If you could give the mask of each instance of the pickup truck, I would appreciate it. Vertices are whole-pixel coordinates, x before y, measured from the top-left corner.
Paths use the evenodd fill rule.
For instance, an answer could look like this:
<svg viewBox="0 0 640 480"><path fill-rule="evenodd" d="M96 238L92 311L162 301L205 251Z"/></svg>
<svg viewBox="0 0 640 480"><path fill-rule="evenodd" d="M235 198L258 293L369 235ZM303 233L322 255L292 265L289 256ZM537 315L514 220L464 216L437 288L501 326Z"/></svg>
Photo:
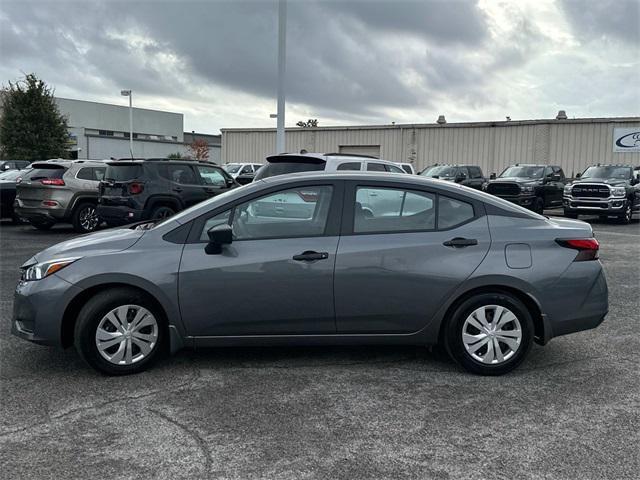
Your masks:
<svg viewBox="0 0 640 480"><path fill-rule="evenodd" d="M482 171L479 166L458 164L446 165L439 165L437 164L426 168L419 174L423 176L454 182L472 188L481 190L483 185L486 181Z"/></svg>
<svg viewBox="0 0 640 480"><path fill-rule="evenodd" d="M621 223L629 224L635 213L640 213L640 173L635 173L632 165L595 165L587 168L582 174L578 174L576 180L566 186L564 190L563 203L565 217L576 218L580 215L597 215L604 219L613 216L619 219Z"/></svg>
<svg viewBox="0 0 640 480"><path fill-rule="evenodd" d="M561 167L553 165L516 164L506 168L497 178L492 174L490 180L484 185L483 190L489 193L527 208L537 213L542 214L545 208L561 207L563 203L563 191L567 180Z"/></svg>

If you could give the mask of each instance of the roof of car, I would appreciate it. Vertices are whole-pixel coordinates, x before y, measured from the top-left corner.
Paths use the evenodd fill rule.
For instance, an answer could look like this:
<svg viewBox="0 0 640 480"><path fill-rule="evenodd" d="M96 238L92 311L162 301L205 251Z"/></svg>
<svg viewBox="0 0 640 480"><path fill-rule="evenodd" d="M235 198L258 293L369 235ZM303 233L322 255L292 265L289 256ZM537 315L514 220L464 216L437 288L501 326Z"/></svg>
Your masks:
<svg viewBox="0 0 640 480"><path fill-rule="evenodd" d="M269 156L265 159L269 162L276 162L289 161L294 162L298 161L303 162L309 162L310 160L315 163L324 163L330 160L352 160L373 161L397 165L398 163L372 156L361 154L335 153L303 152L299 153L282 153Z"/></svg>

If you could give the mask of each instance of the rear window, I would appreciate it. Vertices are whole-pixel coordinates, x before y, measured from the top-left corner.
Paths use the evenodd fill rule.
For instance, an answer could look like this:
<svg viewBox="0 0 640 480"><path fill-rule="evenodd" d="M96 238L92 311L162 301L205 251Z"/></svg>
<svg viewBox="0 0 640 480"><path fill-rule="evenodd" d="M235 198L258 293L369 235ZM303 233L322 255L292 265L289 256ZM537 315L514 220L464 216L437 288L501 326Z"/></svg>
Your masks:
<svg viewBox="0 0 640 480"><path fill-rule="evenodd" d="M323 171L325 168L325 162L318 163L314 162L269 162L260 169L255 176L255 180L258 180L279 175L311 171Z"/></svg>
<svg viewBox="0 0 640 480"><path fill-rule="evenodd" d="M28 175L28 180L53 179L61 179L66 171L66 168L58 165L37 165Z"/></svg>
<svg viewBox="0 0 640 480"><path fill-rule="evenodd" d="M125 165L108 165L104 177L106 180L121 181L127 181L135 179L140 178L142 174L142 165L123 164Z"/></svg>

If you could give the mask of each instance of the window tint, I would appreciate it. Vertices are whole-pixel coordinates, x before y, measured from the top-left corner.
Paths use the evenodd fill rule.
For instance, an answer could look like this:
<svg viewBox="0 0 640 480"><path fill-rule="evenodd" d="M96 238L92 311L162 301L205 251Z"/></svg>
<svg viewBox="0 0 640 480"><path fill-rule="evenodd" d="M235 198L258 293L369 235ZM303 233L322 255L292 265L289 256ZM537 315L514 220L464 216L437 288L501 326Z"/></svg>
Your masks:
<svg viewBox="0 0 640 480"><path fill-rule="evenodd" d="M178 164L176 165L158 165L158 172L161 177L180 184L192 185L199 184L199 183L191 166Z"/></svg>
<svg viewBox="0 0 640 480"><path fill-rule="evenodd" d="M443 196L439 196L438 221L438 229L447 229L465 222L473 218L474 216L474 211L471 204Z"/></svg>
<svg viewBox="0 0 640 480"><path fill-rule="evenodd" d="M288 237L317 236L324 233L327 221L332 194L332 186L312 186L290 189L266 195L237 206L234 210L232 225L234 237L239 240L248 239Z"/></svg>
<svg viewBox="0 0 640 480"><path fill-rule="evenodd" d="M410 191L400 189L365 187L357 187L354 217L354 233L379 232L386 232L420 230L432 230L435 226L435 196L426 192Z"/></svg>
<svg viewBox="0 0 640 480"><path fill-rule="evenodd" d="M470 178L468 169L466 168L468 167L459 167L458 171L456 173L457 176L464 174L464 175L466 178Z"/></svg>
<svg viewBox="0 0 640 480"><path fill-rule="evenodd" d="M412 174L411 167L408 165L403 165L402 168L406 173L411 174Z"/></svg>
<svg viewBox="0 0 640 480"><path fill-rule="evenodd" d="M553 174L553 169L550 167L546 167L544 171L544 175L545 177L550 176Z"/></svg>
<svg viewBox="0 0 640 480"><path fill-rule="evenodd" d="M120 181L127 181L135 179L140 178L142 174L142 165L137 165L127 164L121 165L115 164L117 165L108 165L105 172L104 177L109 180Z"/></svg>
<svg viewBox="0 0 640 480"><path fill-rule="evenodd" d="M359 162L347 162L339 165L337 168L338 171L357 171L361 170L361 163Z"/></svg>
<svg viewBox="0 0 640 480"><path fill-rule="evenodd" d="M370 171L378 171L382 172L387 171L384 164L378 163L374 163L371 162L367 163L367 170Z"/></svg>
<svg viewBox="0 0 640 480"><path fill-rule="evenodd" d="M87 180L94 180L93 172L91 167L84 167L86 168L81 168L78 172L76 176L78 179Z"/></svg>
<svg viewBox="0 0 640 480"><path fill-rule="evenodd" d="M217 168L206 166L199 165L197 168L203 183L207 185L226 186L226 180L224 176Z"/></svg>
<svg viewBox="0 0 640 480"><path fill-rule="evenodd" d="M386 165L387 172L388 171L394 173L402 173L402 174L406 173L403 169L397 166L391 165Z"/></svg>
<svg viewBox="0 0 640 480"><path fill-rule="evenodd" d="M45 166L40 164L29 173L28 177L25 175L25 179L33 181L37 180L46 179L61 179L66 171L65 167L50 165L52 166Z"/></svg>
<svg viewBox="0 0 640 480"><path fill-rule="evenodd" d="M229 223L230 214L230 210L226 211L208 219L205 223L203 230L200 237L200 241L209 241L208 234L208 230L216 226Z"/></svg>
<svg viewBox="0 0 640 480"><path fill-rule="evenodd" d="M468 167L471 177L475 179L482 178L482 173L480 168L478 167Z"/></svg>
<svg viewBox="0 0 640 480"><path fill-rule="evenodd" d="M103 180L103 179L105 175L106 168L104 167L95 167L97 168L93 168L94 180L99 181Z"/></svg>

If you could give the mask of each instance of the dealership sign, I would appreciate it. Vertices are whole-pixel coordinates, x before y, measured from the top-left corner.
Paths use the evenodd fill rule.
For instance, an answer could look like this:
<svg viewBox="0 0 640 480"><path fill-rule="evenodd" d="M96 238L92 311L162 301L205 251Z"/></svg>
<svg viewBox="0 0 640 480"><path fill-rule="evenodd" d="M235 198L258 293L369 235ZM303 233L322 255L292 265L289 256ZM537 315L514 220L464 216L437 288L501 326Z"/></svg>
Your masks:
<svg viewBox="0 0 640 480"><path fill-rule="evenodd" d="M613 152L640 152L640 127L634 128L614 128L614 137Z"/></svg>

